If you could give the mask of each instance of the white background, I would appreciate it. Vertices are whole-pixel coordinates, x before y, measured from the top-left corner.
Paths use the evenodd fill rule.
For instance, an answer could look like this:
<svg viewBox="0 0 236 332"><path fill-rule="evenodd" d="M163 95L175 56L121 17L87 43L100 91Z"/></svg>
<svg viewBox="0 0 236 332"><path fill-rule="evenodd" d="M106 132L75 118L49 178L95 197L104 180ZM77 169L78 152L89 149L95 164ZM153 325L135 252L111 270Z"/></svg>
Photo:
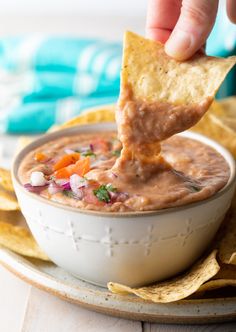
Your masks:
<svg viewBox="0 0 236 332"><path fill-rule="evenodd" d="M50 14L54 15L57 14L61 15L68 14L84 14L109 15L126 15L131 16L142 15L146 10L147 0L0 0L0 12L7 14L38 14L36 15L44 14L48 15Z"/></svg>

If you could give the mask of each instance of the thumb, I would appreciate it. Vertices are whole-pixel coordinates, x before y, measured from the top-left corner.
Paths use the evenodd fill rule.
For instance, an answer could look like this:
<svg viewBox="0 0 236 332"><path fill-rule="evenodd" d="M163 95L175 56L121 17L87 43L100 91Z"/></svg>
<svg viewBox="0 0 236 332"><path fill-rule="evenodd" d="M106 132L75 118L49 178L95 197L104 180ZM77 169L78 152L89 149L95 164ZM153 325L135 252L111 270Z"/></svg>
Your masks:
<svg viewBox="0 0 236 332"><path fill-rule="evenodd" d="M183 0L182 5L180 16L174 29L165 45L165 50L168 55L180 61L185 60L189 58L204 45L208 36L210 33L214 24L217 12L218 4L218 0Z"/></svg>

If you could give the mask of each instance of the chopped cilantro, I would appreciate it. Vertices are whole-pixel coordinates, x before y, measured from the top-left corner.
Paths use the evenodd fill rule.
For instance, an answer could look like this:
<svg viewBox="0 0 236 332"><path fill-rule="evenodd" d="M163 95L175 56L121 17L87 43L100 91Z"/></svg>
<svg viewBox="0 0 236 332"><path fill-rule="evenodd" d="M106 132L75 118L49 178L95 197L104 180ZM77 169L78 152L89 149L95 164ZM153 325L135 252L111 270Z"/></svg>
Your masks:
<svg viewBox="0 0 236 332"><path fill-rule="evenodd" d="M98 198L99 201L103 201L107 203L109 203L111 200L111 196L110 198L109 192L115 192L118 190L111 185L112 184L108 184L106 185L102 185L97 189L93 190L94 195Z"/></svg>
<svg viewBox="0 0 236 332"><path fill-rule="evenodd" d="M62 193L66 196L70 198L75 198L74 193L70 190L63 190Z"/></svg>
<svg viewBox="0 0 236 332"><path fill-rule="evenodd" d="M81 153L81 155L85 157L90 156L96 156L96 155L92 150L88 150L86 151Z"/></svg>
<svg viewBox="0 0 236 332"><path fill-rule="evenodd" d="M119 157L121 153L121 150L113 150L112 153L112 155Z"/></svg>

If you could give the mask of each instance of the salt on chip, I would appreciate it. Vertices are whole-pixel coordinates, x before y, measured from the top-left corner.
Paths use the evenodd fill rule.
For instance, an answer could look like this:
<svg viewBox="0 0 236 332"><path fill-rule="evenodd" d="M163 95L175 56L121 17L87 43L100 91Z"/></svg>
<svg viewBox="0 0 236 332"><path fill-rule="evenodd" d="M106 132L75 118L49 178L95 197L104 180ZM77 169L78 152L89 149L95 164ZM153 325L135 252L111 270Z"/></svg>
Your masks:
<svg viewBox="0 0 236 332"><path fill-rule="evenodd" d="M154 284L149 286L137 288L131 288L127 286L116 283L110 282L107 285L110 291L114 293L121 294L134 294L146 300L149 300L158 303L165 303L177 301L185 298L189 296L197 291L201 285L213 277L220 269L216 259L217 250L214 250L209 256L201 260L194 264L192 268L182 275L174 278L170 280Z"/></svg>
<svg viewBox="0 0 236 332"><path fill-rule="evenodd" d="M8 191L2 190L0 188L0 210L9 211L19 210L19 205L17 201L16 197L14 193L6 192Z"/></svg>
<svg viewBox="0 0 236 332"><path fill-rule="evenodd" d="M17 226L4 222L0 221L0 245L9 249L15 252L25 256L37 258L42 260L49 261L49 259L46 254L42 251L34 239L31 233L27 229L23 227Z"/></svg>
<svg viewBox="0 0 236 332"><path fill-rule="evenodd" d="M13 192L14 190L11 177L11 174L9 170L2 168L0 168L0 187L1 187L6 190L9 191Z"/></svg>

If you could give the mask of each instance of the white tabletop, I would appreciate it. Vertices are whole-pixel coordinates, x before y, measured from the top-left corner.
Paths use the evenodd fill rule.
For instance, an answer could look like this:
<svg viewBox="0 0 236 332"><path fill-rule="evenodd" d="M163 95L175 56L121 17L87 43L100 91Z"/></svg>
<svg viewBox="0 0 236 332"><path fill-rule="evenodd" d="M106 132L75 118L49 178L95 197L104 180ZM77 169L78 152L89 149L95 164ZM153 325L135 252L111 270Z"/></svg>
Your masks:
<svg viewBox="0 0 236 332"><path fill-rule="evenodd" d="M204 325L175 325L153 324L136 321L132 321L108 316L90 311L73 304L61 300L52 295L37 289L27 284L0 266L0 331L3 332L88 332L101 332L105 331L114 332L167 332L182 331L180 332L214 331L231 332L236 331L236 323Z"/></svg>

